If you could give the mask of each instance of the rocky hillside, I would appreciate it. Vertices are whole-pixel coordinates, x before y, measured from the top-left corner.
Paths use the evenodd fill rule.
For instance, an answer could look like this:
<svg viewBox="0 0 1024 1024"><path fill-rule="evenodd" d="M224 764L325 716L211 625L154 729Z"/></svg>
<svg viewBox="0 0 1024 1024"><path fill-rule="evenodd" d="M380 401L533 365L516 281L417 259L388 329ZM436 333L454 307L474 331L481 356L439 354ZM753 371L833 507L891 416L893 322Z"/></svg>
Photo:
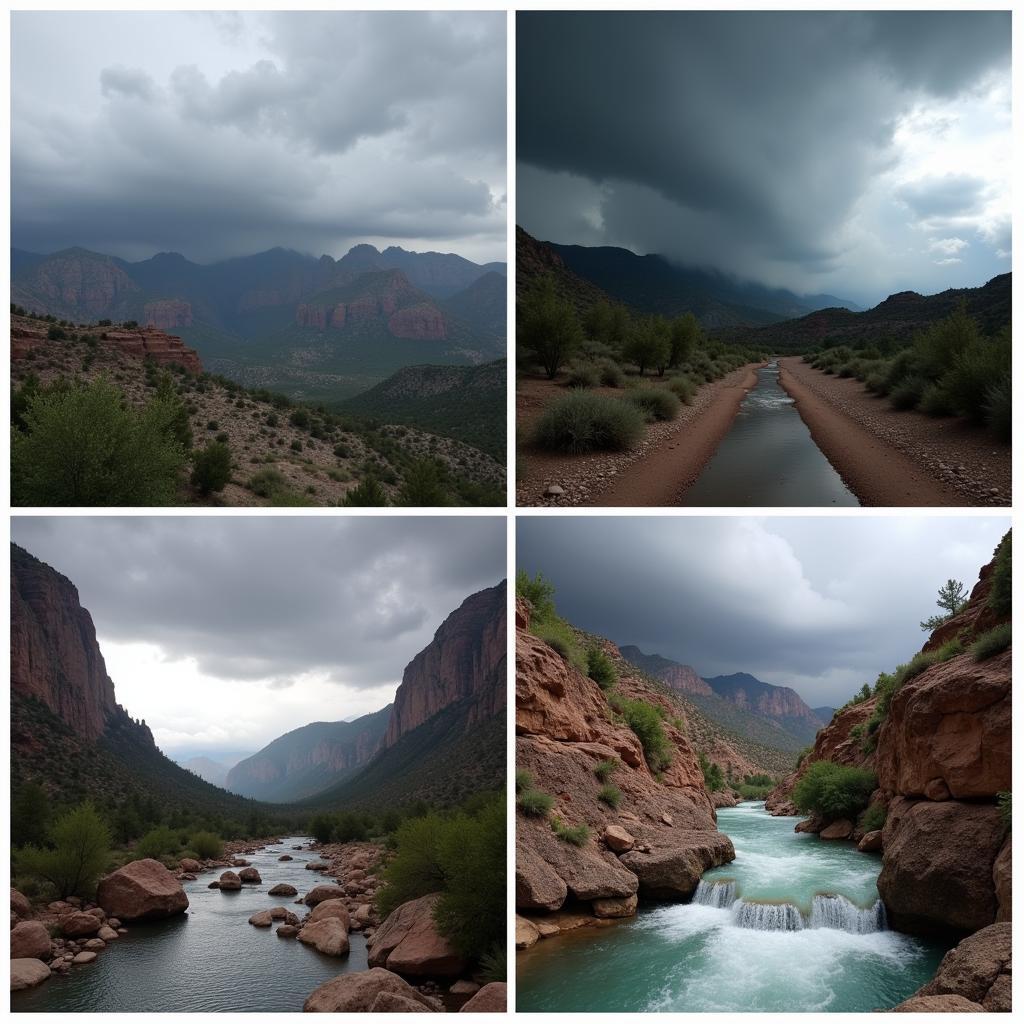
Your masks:
<svg viewBox="0 0 1024 1024"><path fill-rule="evenodd" d="M893 294L873 308L860 312L842 308L827 308L781 323L741 332L730 332L730 338L775 352L793 351L800 352L821 345L874 343L883 338L907 340L916 332L950 315L962 300L966 303L968 312L986 334L995 332L1010 321L1011 299L1011 273L996 276L979 288L951 289L926 297L913 291Z"/></svg>
<svg viewBox="0 0 1024 1024"><path fill-rule="evenodd" d="M42 785L58 804L90 798L112 809L131 800L157 797L179 808L240 816L248 813L253 804L211 786L162 755L145 723L135 720L117 703L113 683L107 674L90 613L80 605L77 590L69 580L21 548L11 544L11 771L13 788L30 781Z"/></svg>
<svg viewBox="0 0 1024 1024"><path fill-rule="evenodd" d="M703 871L734 858L731 840L716 829L714 807L684 721L671 698L649 686L642 675L620 675L613 690L605 690L574 667L556 649L529 632L530 605L521 599L517 604L516 641L516 759L518 802L516 841L517 946L530 945L539 938L585 923L633 915L640 899L685 899L692 893ZM657 757L625 719L632 707L659 720L666 745ZM612 644L604 648L610 656L618 653Z"/></svg>
<svg viewBox="0 0 1024 1024"><path fill-rule="evenodd" d="M799 770L782 782L767 804L774 814L795 813L790 798L795 784L818 759L873 769L879 786L871 801L885 809L884 828L861 841L882 851L882 869L878 884L892 926L911 933L965 935L1010 918L1011 843L1007 818L998 801L1011 790L1011 648L1000 645L971 649L983 636L991 644L993 628L1009 621L1009 610L993 597L995 561L984 567L965 609L934 632L915 661L919 669L892 692L887 710L874 733L868 727L879 720L878 695L839 710L832 723L822 731ZM803 826L817 831L829 822L819 819ZM1004 569L1009 572L1009 551L1006 547Z"/></svg>
<svg viewBox="0 0 1024 1024"><path fill-rule="evenodd" d="M392 709L390 705L378 711L350 721L312 723L280 736L257 753L235 765L227 774L224 787L234 793L270 802L286 802L310 796L353 775L371 760L381 747Z"/></svg>
<svg viewBox="0 0 1024 1024"><path fill-rule="evenodd" d="M222 377L188 371L190 352L179 339L150 330L127 330L103 325L63 328L43 320L13 315L11 375L16 388L33 381L46 385L65 378L91 382L102 378L117 385L129 402L140 407L153 397L161 380L152 363L171 367L174 389L186 407L194 444L197 449L218 438L230 447L232 465L231 480L222 491L204 497L182 479L180 504L243 506L291 504L336 505L370 473L379 481L389 501L395 500L403 480L414 464L425 459L440 461L449 477L445 485L453 505L504 502L504 462L462 441L428 432L406 423L388 423L386 405L378 405L374 421L331 413L319 407L299 406L283 397L261 389L248 390ZM491 399L504 417L504 394Z"/></svg>
<svg viewBox="0 0 1024 1024"><path fill-rule="evenodd" d="M523 295L543 278L551 278L558 296L570 302L581 315L595 305L603 302L610 303L612 298L595 285L572 272L561 257L551 246L534 238L518 225L516 231L516 297Z"/></svg>
<svg viewBox="0 0 1024 1024"><path fill-rule="evenodd" d="M401 805L419 800L452 805L475 791L503 788L506 779L504 734L506 695L506 588L505 581L470 596L444 620L430 643L408 664L383 728L380 749L359 771L319 792L307 802L317 806L380 805L381 800Z"/></svg>
<svg viewBox="0 0 1024 1024"><path fill-rule="evenodd" d="M780 760L787 770L791 759L787 754L797 751L811 741L824 723L792 689L764 683L745 673L702 679L693 668L656 654L646 654L634 646L625 646L620 649L626 660L699 708L703 715L732 734L787 755ZM779 759L775 759L774 767L764 769L774 773L779 770Z"/></svg>

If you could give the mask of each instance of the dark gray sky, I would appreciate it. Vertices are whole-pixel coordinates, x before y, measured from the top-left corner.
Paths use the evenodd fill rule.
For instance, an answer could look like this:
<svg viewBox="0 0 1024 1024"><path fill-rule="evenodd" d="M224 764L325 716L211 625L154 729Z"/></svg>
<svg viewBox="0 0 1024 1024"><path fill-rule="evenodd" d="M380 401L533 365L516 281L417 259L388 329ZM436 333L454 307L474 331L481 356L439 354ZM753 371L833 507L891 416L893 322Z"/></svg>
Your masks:
<svg viewBox="0 0 1024 1024"><path fill-rule="evenodd" d="M581 628L693 666L704 677L744 671L772 684L793 686L810 706L841 706L861 684L909 659L927 639L917 623L938 611L933 600L939 587L950 577L963 581L969 592L1009 524L1009 518L861 517L740 518L736 517L520 517L517 521L517 565L532 574L542 572L555 586L558 612Z"/></svg>
<svg viewBox="0 0 1024 1024"><path fill-rule="evenodd" d="M471 594L497 583L505 576L505 521L491 517L250 517L196 516L192 517L16 517L12 527L13 540L69 578L78 587L81 603L92 615L119 701L134 717L145 717L165 753L258 749L276 736L312 721L349 719L389 704L407 663L428 643L443 619Z"/></svg>
<svg viewBox="0 0 1024 1024"><path fill-rule="evenodd" d="M480 261L506 258L506 40L504 12L226 12L18 12L12 16L12 245L45 253L74 244L135 260L173 249L199 262L251 253L279 245L315 254L340 255L358 241L455 252Z"/></svg>
<svg viewBox="0 0 1024 1024"><path fill-rule="evenodd" d="M954 286L975 285L1010 269L1011 82L1009 12L528 12L517 15L517 222L541 239L565 243L619 245L806 293L826 290L868 305L906 287L930 293Z"/></svg>

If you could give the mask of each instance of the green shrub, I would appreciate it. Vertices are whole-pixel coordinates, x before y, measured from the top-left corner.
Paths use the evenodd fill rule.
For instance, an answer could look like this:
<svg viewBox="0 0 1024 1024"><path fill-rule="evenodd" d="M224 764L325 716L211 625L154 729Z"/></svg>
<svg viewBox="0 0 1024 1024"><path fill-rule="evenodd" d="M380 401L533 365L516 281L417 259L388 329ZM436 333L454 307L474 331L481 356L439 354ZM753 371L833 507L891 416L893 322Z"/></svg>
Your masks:
<svg viewBox="0 0 1024 1024"><path fill-rule="evenodd" d="M618 672L611 658L596 644L591 644L587 649L587 673L599 686L603 690L612 690L618 682Z"/></svg>
<svg viewBox="0 0 1024 1024"><path fill-rule="evenodd" d="M765 800L774 787L770 785L756 785L745 783L741 783L736 789L741 799L746 800Z"/></svg>
<svg viewBox="0 0 1024 1024"><path fill-rule="evenodd" d="M480 958L478 976L484 983L499 982L505 981L507 977L507 950L504 942L498 942Z"/></svg>
<svg viewBox="0 0 1024 1024"><path fill-rule="evenodd" d="M248 484L249 489L262 498L270 498L274 492L287 486L287 482L284 476L276 469L266 468L253 475Z"/></svg>
<svg viewBox="0 0 1024 1024"><path fill-rule="evenodd" d="M799 769L806 758L812 751L813 747L809 746L802 749L797 755L795 762L795 769Z"/></svg>
<svg viewBox="0 0 1024 1024"><path fill-rule="evenodd" d="M148 506L169 504L174 500L186 458L185 450L175 436L178 405L156 396L140 409L127 405L120 389L102 380L87 384L75 383L54 385L33 396L22 416L24 430L11 431L11 483L13 504L48 506Z"/></svg>
<svg viewBox="0 0 1024 1024"><path fill-rule="evenodd" d="M1012 795L1010 791L1002 791L997 794L997 803L1002 821L1009 831L1012 827Z"/></svg>
<svg viewBox="0 0 1024 1024"><path fill-rule="evenodd" d="M621 803L622 797L621 791L615 786L610 784L606 784L601 787L597 795L597 799L613 809L617 809Z"/></svg>
<svg viewBox="0 0 1024 1024"><path fill-rule="evenodd" d="M985 421L989 428L1000 441L1010 442L1012 434L1012 384L1010 378L990 387L985 396L984 407Z"/></svg>
<svg viewBox="0 0 1024 1024"><path fill-rule="evenodd" d="M1012 627L1010 623L1003 623L992 628L980 636L971 644L970 652L975 662L980 662L996 655L1007 649L1011 645L1012 635Z"/></svg>
<svg viewBox="0 0 1024 1024"><path fill-rule="evenodd" d="M941 378L942 387L949 397L950 404L957 412L970 418L980 424L986 421L988 392L992 389L1008 383L1010 378L1011 358L1009 332L994 339L974 337L954 358L951 366Z"/></svg>
<svg viewBox="0 0 1024 1024"><path fill-rule="evenodd" d="M566 826L559 818L553 818L551 822L551 828L559 839L578 847L584 846L590 837L590 831L586 823L575 826Z"/></svg>
<svg viewBox="0 0 1024 1024"><path fill-rule="evenodd" d="M201 495L205 496L215 492L222 491L231 478L231 454L227 444L217 441L209 443L205 448L193 454L193 468L191 476L191 482Z"/></svg>
<svg viewBox="0 0 1024 1024"><path fill-rule="evenodd" d="M50 884L59 900L74 896L92 897L98 879L107 870L111 855L111 835L106 823L90 802L85 802L57 817L49 833L49 847L28 846L16 853L17 870Z"/></svg>
<svg viewBox="0 0 1024 1024"><path fill-rule="evenodd" d="M719 765L709 760L702 751L699 755L698 760L703 774L705 786L708 792L712 792L721 791L725 786L725 781L723 771Z"/></svg>
<svg viewBox="0 0 1024 1024"><path fill-rule="evenodd" d="M532 609L531 621L548 619L555 614L555 607L553 599L554 586L545 579L541 573L537 573L534 577L530 577L524 570L519 569L516 576L516 596L529 602Z"/></svg>
<svg viewBox="0 0 1024 1024"><path fill-rule="evenodd" d="M433 459L416 460L405 472L403 481L398 493L398 504L415 507L436 507L450 504L448 490L445 479L445 473L440 463Z"/></svg>
<svg viewBox="0 0 1024 1024"><path fill-rule="evenodd" d="M200 859L220 859L223 855L223 842L217 834L207 831L202 831L193 834L190 838L189 845L195 852Z"/></svg>
<svg viewBox="0 0 1024 1024"><path fill-rule="evenodd" d="M386 491L373 475L367 475L356 487L348 490L342 500L341 505L347 507L383 507L388 505Z"/></svg>
<svg viewBox="0 0 1024 1024"><path fill-rule="evenodd" d="M635 407L615 398L581 391L574 391L557 399L549 405L537 422L533 436L534 443L544 449L575 454L605 450L625 450L634 446L644 433L644 418Z"/></svg>
<svg viewBox="0 0 1024 1024"><path fill-rule="evenodd" d="M586 364L577 364L569 369L567 384L570 388L580 388L587 389L597 387L600 381L599 370L594 366Z"/></svg>
<svg viewBox="0 0 1024 1024"><path fill-rule="evenodd" d="M515 775L515 790L517 794L522 791L532 788L533 779L532 775L529 771L522 769L517 769Z"/></svg>
<svg viewBox="0 0 1024 1024"><path fill-rule="evenodd" d="M1009 531L1003 538L996 552L990 592L987 601L988 606L996 614L1001 616L1009 615L1012 609L1012 535Z"/></svg>
<svg viewBox="0 0 1024 1024"><path fill-rule="evenodd" d="M895 410L908 410L916 408L920 402L929 383L924 377L914 375L906 377L893 387L889 395L890 403Z"/></svg>
<svg viewBox="0 0 1024 1024"><path fill-rule="evenodd" d="M569 361L583 343L583 333L574 306L557 294L553 278L547 274L536 286L524 292L518 299L517 329L519 343L532 354L551 380L555 377L559 369Z"/></svg>
<svg viewBox="0 0 1024 1024"><path fill-rule="evenodd" d="M607 782L611 777L619 765L618 759L614 758L610 758L601 761L595 766L594 771L595 776L603 783Z"/></svg>
<svg viewBox="0 0 1024 1024"><path fill-rule="evenodd" d="M565 660L578 669L581 673L586 674L587 670L587 659L570 627L562 620L556 617L549 620L531 621L531 632L550 646Z"/></svg>
<svg viewBox="0 0 1024 1024"><path fill-rule="evenodd" d="M648 766L653 773L661 772L672 762L672 749L665 732L661 714L656 707L644 701L621 698L613 701L612 705L640 740Z"/></svg>
<svg viewBox="0 0 1024 1024"><path fill-rule="evenodd" d="M680 407L680 399L668 388L652 388L637 388L629 392L625 397L624 401L637 408L648 421L668 421L673 419L678 415Z"/></svg>
<svg viewBox="0 0 1024 1024"><path fill-rule="evenodd" d="M957 636L948 641L935 651L937 662L945 662L963 653L964 649L963 644Z"/></svg>
<svg viewBox="0 0 1024 1024"><path fill-rule="evenodd" d="M957 411L949 392L943 384L934 381L926 387L922 395L918 406L920 410L928 415L939 417L954 415Z"/></svg>
<svg viewBox="0 0 1024 1024"><path fill-rule="evenodd" d="M165 855L173 854L179 851L181 847L180 839L177 833L167 826L162 825L148 831L137 843L133 851L137 858L150 858L159 859Z"/></svg>
<svg viewBox="0 0 1024 1024"><path fill-rule="evenodd" d="M554 797L535 788L528 788L519 793L517 797L517 807L529 816L542 818L547 817L554 805L555 801Z"/></svg>
<svg viewBox="0 0 1024 1024"><path fill-rule="evenodd" d="M874 803L864 812L860 819L860 827L865 833L880 830L884 825L887 816L885 806L880 803Z"/></svg>
<svg viewBox="0 0 1024 1024"><path fill-rule="evenodd" d="M620 366L612 360L606 359L600 362L598 366L599 381L602 386L614 388L619 388L623 387L625 380L625 376Z"/></svg>
<svg viewBox="0 0 1024 1024"><path fill-rule="evenodd" d="M670 379L667 386L683 404L688 405L692 404L697 391L697 387L689 377L683 376L678 376Z"/></svg>
<svg viewBox="0 0 1024 1024"><path fill-rule="evenodd" d="M794 803L802 812L819 814L828 819L855 818L865 808L872 793L877 786L877 779L874 773L866 769L851 767L828 761L817 761L810 765L807 771L794 787L792 798Z"/></svg>
<svg viewBox="0 0 1024 1024"><path fill-rule="evenodd" d="M330 843L336 823L335 818L329 814L321 813L313 817L308 826L308 831L318 843Z"/></svg>

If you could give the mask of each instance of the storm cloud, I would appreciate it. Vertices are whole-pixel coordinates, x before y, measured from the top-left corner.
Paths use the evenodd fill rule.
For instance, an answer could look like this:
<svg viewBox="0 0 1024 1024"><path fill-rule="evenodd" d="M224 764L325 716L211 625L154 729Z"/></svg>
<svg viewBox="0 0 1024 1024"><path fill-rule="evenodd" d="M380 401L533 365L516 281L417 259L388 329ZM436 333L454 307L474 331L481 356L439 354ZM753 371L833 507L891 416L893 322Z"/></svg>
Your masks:
<svg viewBox="0 0 1024 1024"><path fill-rule="evenodd" d="M1010 219L1010 12L520 12L517 22L517 221L539 238L565 243L621 245L639 252L659 252L684 265L705 266L799 292L828 290L870 303L904 287L930 291L963 284L974 285L1009 269L1008 250L994 239L1006 235ZM929 255L929 244L955 227L978 241L959 266L940 269Z"/></svg>
<svg viewBox="0 0 1024 1024"><path fill-rule="evenodd" d="M606 517L521 517L517 523L517 564L529 574L540 572L554 584L558 611L578 627L693 666L702 677L745 671L767 682L794 687L810 706L840 706L864 683L908 660L925 642L918 623L936 612L935 593L948 578L961 579L969 591L1009 525L1009 519L906 517L808 518Z"/></svg>
<svg viewBox="0 0 1024 1024"><path fill-rule="evenodd" d="M472 12L60 13L20 13L12 21L12 245L43 253L76 244L133 260L173 249L201 262L281 247L338 256L358 241L450 250L480 260L505 258L505 13Z"/></svg>
<svg viewBox="0 0 1024 1024"><path fill-rule="evenodd" d="M406 664L428 643L441 622L470 594L498 583L505 575L504 520L479 517L200 517L18 518L13 525L13 540L69 578L78 588L82 605L90 611L121 702L135 716L144 715L162 743L194 749L204 737L252 750L290 728L316 720L336 720L375 710L390 702ZM161 665L161 677L174 680L171 693L155 693L158 683L149 674Z"/></svg>

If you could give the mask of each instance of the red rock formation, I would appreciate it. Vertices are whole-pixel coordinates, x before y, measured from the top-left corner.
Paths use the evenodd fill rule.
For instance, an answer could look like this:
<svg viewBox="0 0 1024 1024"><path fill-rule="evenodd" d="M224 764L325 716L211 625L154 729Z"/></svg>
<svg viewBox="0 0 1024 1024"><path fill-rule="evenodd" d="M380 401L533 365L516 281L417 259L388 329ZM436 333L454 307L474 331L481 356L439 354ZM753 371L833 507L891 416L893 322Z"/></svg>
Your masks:
<svg viewBox="0 0 1024 1024"><path fill-rule="evenodd" d="M402 904L393 911L374 933L367 943L367 962L370 967L383 967L406 976L456 977L463 973L468 966L467 962L438 931L433 915L441 894L434 893Z"/></svg>
<svg viewBox="0 0 1024 1024"><path fill-rule="evenodd" d="M179 365L194 374L201 374L203 370L198 354L194 349L186 347L180 337L166 334L161 330L146 328L137 330L116 328L104 332L100 339L122 351L142 359L149 359L160 365Z"/></svg>
<svg viewBox="0 0 1024 1024"><path fill-rule="evenodd" d="M319 305L302 303L297 306L296 313L296 322L299 327L310 327L323 330L326 322L326 312L324 307Z"/></svg>
<svg viewBox="0 0 1024 1024"><path fill-rule="evenodd" d="M98 318L109 314L115 305L138 294L139 288L130 277L112 258L79 250L69 250L68 252L51 256L37 266L24 284L28 291L21 301L28 308L40 309L35 299L43 299L48 310L61 315L64 310L76 317ZM18 296L12 296L14 301L19 301Z"/></svg>
<svg viewBox="0 0 1024 1024"><path fill-rule="evenodd" d="M193 322L192 306L187 301L179 299L162 299L145 304L144 309L144 319L148 327L156 328L161 331L166 331L174 328L191 326Z"/></svg>
<svg viewBox="0 0 1024 1024"><path fill-rule="evenodd" d="M425 302L393 312L388 321L388 329L394 337L422 340L445 340L447 336L447 325L443 314L437 307Z"/></svg>
<svg viewBox="0 0 1024 1024"><path fill-rule="evenodd" d="M616 692L627 700L642 700L665 710L664 729L673 754L671 764L656 778L648 766L638 736L613 714L603 691L543 641L528 632L529 607L520 600L516 610L516 766L530 775L531 785L554 798L554 807L547 818L518 813L516 837L516 904L521 913L553 912L572 903L590 903L595 916L620 915L635 910L635 897L680 898L692 893L704 869L734 859L731 841L716 829L714 807L704 787L702 771L687 738L679 706L637 674L633 675L612 644L604 644L617 658L621 673ZM601 784L594 773L599 762L618 762L610 777L621 796L617 809L597 799ZM579 847L558 837L550 825L555 818L570 826L587 825L591 836Z"/></svg>
<svg viewBox="0 0 1024 1024"><path fill-rule="evenodd" d="M97 902L109 916L124 921L161 918L183 913L189 907L189 900L180 884L163 864L153 859L143 859L130 862L100 880L97 890Z"/></svg>
<svg viewBox="0 0 1024 1024"><path fill-rule="evenodd" d="M77 590L70 581L17 546L11 546L11 685L13 692L38 699L72 728L79 737L94 741L103 734L109 717L117 710L113 684L106 672L90 613L81 607Z"/></svg>
<svg viewBox="0 0 1024 1024"><path fill-rule="evenodd" d="M504 581L497 586L472 595L442 623L430 644L408 664L396 695L384 743L385 748L392 746L403 736L451 705L464 701L467 708L467 727L498 714L505 708L506 588Z"/></svg>

